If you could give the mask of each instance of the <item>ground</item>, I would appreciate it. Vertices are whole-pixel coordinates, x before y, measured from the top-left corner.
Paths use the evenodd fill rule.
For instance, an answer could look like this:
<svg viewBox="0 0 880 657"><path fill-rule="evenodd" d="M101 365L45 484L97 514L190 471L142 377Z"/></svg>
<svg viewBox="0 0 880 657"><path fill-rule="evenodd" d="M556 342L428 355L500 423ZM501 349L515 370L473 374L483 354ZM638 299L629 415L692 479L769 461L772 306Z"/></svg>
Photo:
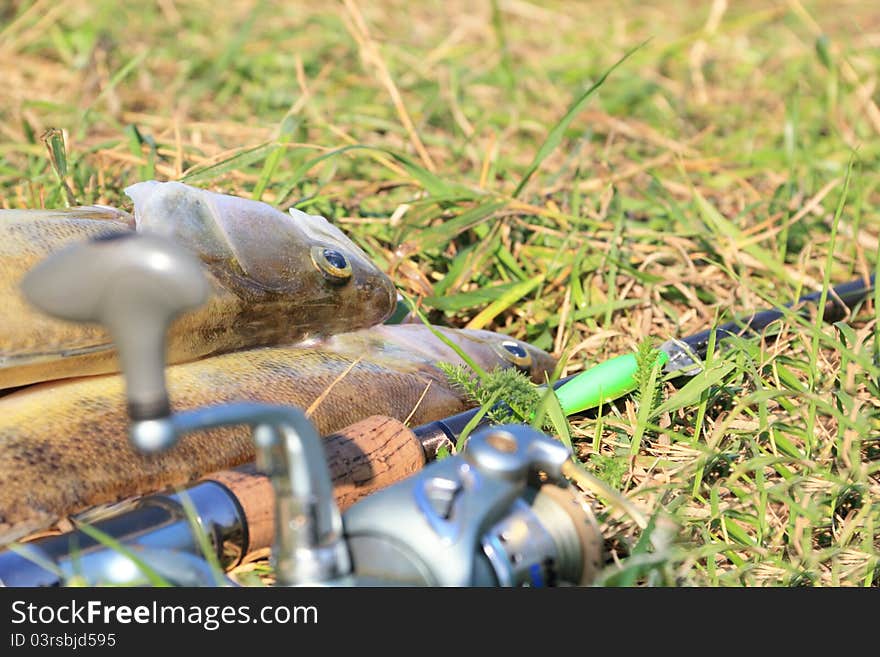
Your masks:
<svg viewBox="0 0 880 657"><path fill-rule="evenodd" d="M173 179L325 215L342 226L437 323L494 329L532 342L563 358L565 375L637 348L644 340L686 336L727 318L873 273L878 264L880 4L872 2L683 2L365 2L158 1L124 4L105 0L15 0L0 7L0 206L32 208L94 203L129 207L121 189L140 179ZM685 388L680 381L570 421L579 459L654 519L644 532L602 498L595 501L610 554L602 583L717 585L877 585L880 447L878 432L877 306L871 297L836 324L793 316L773 327L778 338L741 342L714 355L704 375Z"/></svg>

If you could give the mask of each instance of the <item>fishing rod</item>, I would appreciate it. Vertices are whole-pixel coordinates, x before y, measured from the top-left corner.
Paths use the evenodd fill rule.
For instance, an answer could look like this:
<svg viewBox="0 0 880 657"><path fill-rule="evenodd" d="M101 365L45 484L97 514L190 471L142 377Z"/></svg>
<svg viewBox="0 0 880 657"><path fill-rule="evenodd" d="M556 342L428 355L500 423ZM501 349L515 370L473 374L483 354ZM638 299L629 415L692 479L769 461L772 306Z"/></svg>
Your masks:
<svg viewBox="0 0 880 657"><path fill-rule="evenodd" d="M636 379L638 364L636 354L624 354L603 362L587 370L556 381L552 385L563 413L567 416L597 407L634 391L638 386ZM772 307L683 338L667 340L658 347L658 359L665 373L681 376L694 376L702 370L701 361L706 357L712 334L716 335L716 342L759 335L771 324L786 317L786 311ZM822 321L832 322L841 320L874 290L874 274L866 282L862 277L828 290ZM427 459L431 460L443 443L455 444L462 431L482 409L477 407L419 428ZM822 292L815 292L803 296L793 303L785 304L785 308L801 308L801 315L806 315L810 306L821 302ZM476 428L488 425L490 420L485 416L477 423Z"/></svg>
<svg viewBox="0 0 880 657"><path fill-rule="evenodd" d="M701 361L706 357L713 332L718 342L735 338L759 336L771 323L784 319L787 313L779 307L760 311L741 319L736 319L714 328L707 329L684 338L668 340L658 347L658 359L665 373L680 376L693 376L702 371ZM575 376L556 391L562 409L568 415L597 407L634 391L638 386L636 379L638 366L636 354L625 354L603 362ZM823 316L823 321L832 322L841 320L874 290L874 274L867 281L860 278L838 286L828 291ZM800 307L800 314L807 315L809 308L821 302L822 292L813 292L783 307L791 309Z"/></svg>
<svg viewBox="0 0 880 657"><path fill-rule="evenodd" d="M552 386L565 416L573 415L615 400L636 390L638 384L635 377L638 370L636 354L624 354L603 362L582 372L557 380ZM786 312L778 308L772 308L701 331L687 337L667 340L658 347L658 359L665 373L680 376L694 376L702 370L701 361L706 357L712 334L716 335L716 343L735 338L758 336L771 324L786 317ZM874 290L874 277L872 273L867 283L862 277L828 290L822 321L832 322L841 320ZM477 407L422 427L423 444L428 460L432 459L441 445L448 442L455 444L462 431L482 409ZM795 302L786 304L785 308L800 308L801 315L806 315L810 306L821 301L822 292L815 292L803 296ZM476 428L488 425L490 420L485 416L477 423ZM503 402L499 402L497 407L504 407Z"/></svg>

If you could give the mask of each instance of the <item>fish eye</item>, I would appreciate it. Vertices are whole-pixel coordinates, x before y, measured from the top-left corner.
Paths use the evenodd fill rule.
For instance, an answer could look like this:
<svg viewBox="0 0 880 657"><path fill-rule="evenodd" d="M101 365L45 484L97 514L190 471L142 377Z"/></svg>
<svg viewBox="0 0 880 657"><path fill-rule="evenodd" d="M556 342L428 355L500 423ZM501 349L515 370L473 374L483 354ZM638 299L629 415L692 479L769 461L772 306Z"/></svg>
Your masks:
<svg viewBox="0 0 880 657"><path fill-rule="evenodd" d="M314 246L311 250L311 256L315 265L328 280L335 283L343 283L349 280L352 275L352 270L351 265L345 255L336 249L320 246Z"/></svg>
<svg viewBox="0 0 880 657"><path fill-rule="evenodd" d="M532 358L530 354L521 344L516 341L510 340L503 340L496 350L504 359L521 369L528 370L532 364Z"/></svg>

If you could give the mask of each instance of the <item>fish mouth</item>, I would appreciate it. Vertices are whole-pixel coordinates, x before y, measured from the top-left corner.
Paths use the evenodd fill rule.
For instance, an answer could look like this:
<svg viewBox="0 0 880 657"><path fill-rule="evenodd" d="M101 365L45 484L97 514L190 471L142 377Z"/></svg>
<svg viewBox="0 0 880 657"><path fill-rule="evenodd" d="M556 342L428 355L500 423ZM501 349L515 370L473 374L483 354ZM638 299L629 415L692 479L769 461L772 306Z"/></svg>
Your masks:
<svg viewBox="0 0 880 657"><path fill-rule="evenodd" d="M388 319L393 313L397 304L397 292L395 286L380 272L381 278L377 281L375 277L367 277L356 283L358 294L365 311L373 319L372 323L378 324Z"/></svg>

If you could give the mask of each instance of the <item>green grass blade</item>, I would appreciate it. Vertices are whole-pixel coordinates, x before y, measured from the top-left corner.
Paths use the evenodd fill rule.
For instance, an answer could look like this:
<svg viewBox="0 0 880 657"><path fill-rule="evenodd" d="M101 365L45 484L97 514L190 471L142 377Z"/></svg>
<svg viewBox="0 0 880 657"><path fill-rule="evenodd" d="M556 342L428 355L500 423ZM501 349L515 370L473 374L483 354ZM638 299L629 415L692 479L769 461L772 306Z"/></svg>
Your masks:
<svg viewBox="0 0 880 657"><path fill-rule="evenodd" d="M258 161L262 160L272 153L279 146L274 142L268 142L251 148L245 149L221 161L208 166L196 169L183 176L179 181L191 184L216 179L230 172L243 169Z"/></svg>
<svg viewBox="0 0 880 657"><path fill-rule="evenodd" d="M185 515L190 526L190 530L195 538L203 557L211 570L215 585L224 585L226 581L225 572L219 560L211 539L200 524L198 512L186 489L178 489L177 495L181 502Z"/></svg>
<svg viewBox="0 0 880 657"><path fill-rule="evenodd" d="M506 206L506 202L489 202L466 211L454 218L443 222L437 226L423 230L416 235L412 237L412 241L419 245L420 252L434 249L446 244L463 232L491 218L493 214Z"/></svg>
<svg viewBox="0 0 880 657"><path fill-rule="evenodd" d="M541 398L534 416L530 424L533 428L541 430L544 425L544 417L548 419L553 428L555 434L560 440L572 453L572 458L576 460L571 435L570 425L557 397L552 387L548 386Z"/></svg>
<svg viewBox="0 0 880 657"><path fill-rule="evenodd" d="M662 367L662 362L656 358L649 375L639 390L639 396L640 402L637 417L637 424L631 440L630 449L630 456L633 457L637 455L641 446L642 440L648 425L650 419L654 410L654 400L658 386L658 381Z"/></svg>
<svg viewBox="0 0 880 657"><path fill-rule="evenodd" d="M448 312L454 312L483 306L488 303L494 302L512 289L520 285L520 281L511 281L456 294L449 296L430 296L423 299L424 304L432 308Z"/></svg>
<svg viewBox="0 0 880 657"><path fill-rule="evenodd" d="M434 336L452 349L481 379L485 380L487 374L485 370L477 364L471 356L452 340L432 325L413 301L407 295L400 293L405 302L410 308L411 312L415 313L418 318L430 331Z"/></svg>
<svg viewBox="0 0 880 657"><path fill-rule="evenodd" d="M518 196L545 159L556 149L561 142L568 127L590 98L603 84L610 74L633 54L645 45L645 41L627 52L607 70L572 104L564 115L550 131L535 156L529 167L513 193L513 198Z"/></svg>
<svg viewBox="0 0 880 657"><path fill-rule="evenodd" d="M492 394L487 402L481 406L479 410L466 424L457 438L456 445L456 452L459 453L464 450L468 438L472 432L478 425L487 412L493 407L498 400L503 390L499 389Z"/></svg>
<svg viewBox="0 0 880 657"><path fill-rule="evenodd" d="M536 289L544 280L545 276L542 274L525 281L519 282L507 290L488 306L474 317L467 325L468 328L479 329L483 328L498 315L506 310Z"/></svg>
<svg viewBox="0 0 880 657"><path fill-rule="evenodd" d="M464 195L468 197L476 197L480 195L475 193L462 185L451 184L416 163L406 156L389 150L361 144L353 144L328 151L303 163L290 176L290 183L281 195L282 197L288 195L300 182L309 170L321 162L351 151L362 150L385 155L395 160L432 196L445 196Z"/></svg>
<svg viewBox="0 0 880 657"><path fill-rule="evenodd" d="M716 385L736 369L735 363L720 361L709 368L693 376L684 386L653 410L651 417L656 417L664 413L671 412L698 403L703 392L712 386Z"/></svg>
<svg viewBox="0 0 880 657"><path fill-rule="evenodd" d="M76 528L106 547L119 553L131 560L141 571L153 587L168 587L172 585L161 576L158 572L137 556L133 550L112 536L93 526L86 523L75 522Z"/></svg>
<svg viewBox="0 0 880 657"><path fill-rule="evenodd" d="M43 134L41 138L47 149L51 166L57 182L58 188L62 191L64 200L66 207L70 207L76 204L74 196L67 182L67 178L69 171L67 152L63 132L57 128L49 128Z"/></svg>
<svg viewBox="0 0 880 657"><path fill-rule="evenodd" d="M282 122L279 132L279 136L277 140L277 147L268 154L259 178L254 188L252 196L253 200L261 200L264 193L282 160L286 150L286 146L293 138L295 133L300 129L302 122L298 116L287 116Z"/></svg>

